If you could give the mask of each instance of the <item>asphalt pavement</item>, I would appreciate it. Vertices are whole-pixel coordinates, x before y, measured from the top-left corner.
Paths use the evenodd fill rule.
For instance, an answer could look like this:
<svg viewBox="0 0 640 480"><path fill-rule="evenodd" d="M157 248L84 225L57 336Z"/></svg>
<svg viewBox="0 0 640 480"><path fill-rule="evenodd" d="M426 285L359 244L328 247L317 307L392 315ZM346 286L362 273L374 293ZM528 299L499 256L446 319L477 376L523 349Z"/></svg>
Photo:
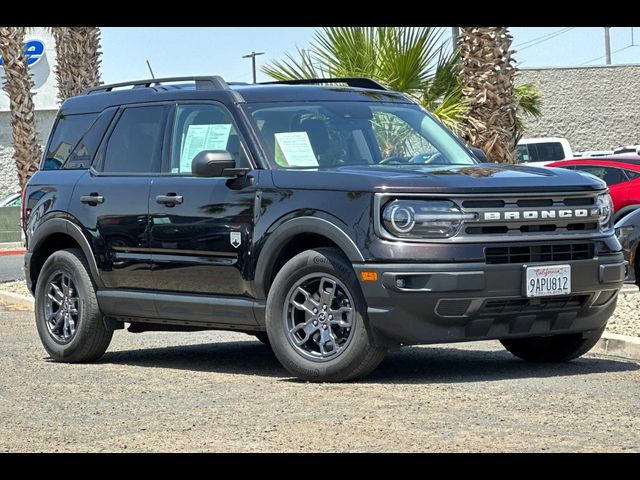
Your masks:
<svg viewBox="0 0 640 480"><path fill-rule="evenodd" d="M24 254L13 254L11 255L0 255L0 283L4 282L20 280L24 279L24 274L22 269L24 262Z"/></svg>
<svg viewBox="0 0 640 480"><path fill-rule="evenodd" d="M279 364L269 349L248 335L223 332L175 333L171 332L134 334L116 330L111 346L100 362L89 364L63 364L51 362L40 344L31 311L10 311L0 306L0 451L121 451L249 451L327 452L336 451L525 451L589 451L640 452L640 365L633 362L590 355L569 363L556 365L529 364L514 358L496 342L406 348L388 355L375 372L359 382L339 384L310 384L293 379Z"/></svg>

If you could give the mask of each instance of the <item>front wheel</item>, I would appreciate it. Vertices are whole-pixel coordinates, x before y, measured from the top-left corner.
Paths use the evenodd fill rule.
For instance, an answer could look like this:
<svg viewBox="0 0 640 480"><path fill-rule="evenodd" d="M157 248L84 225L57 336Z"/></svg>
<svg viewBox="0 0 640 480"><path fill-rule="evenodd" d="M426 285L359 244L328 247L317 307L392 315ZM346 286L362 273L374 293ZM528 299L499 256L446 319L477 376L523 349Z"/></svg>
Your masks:
<svg viewBox="0 0 640 480"><path fill-rule="evenodd" d="M585 354L595 346L604 331L604 328L594 331L560 335L545 337L539 337L516 339L509 339L501 340L502 345L510 352L514 355L524 360L538 363L547 362L563 362L575 359Z"/></svg>
<svg viewBox="0 0 640 480"><path fill-rule="evenodd" d="M366 326L366 304L354 271L351 265L338 250L330 248L320 248L306 251L296 256L284 265L275 278L267 299L266 323L268 336L275 355L286 369L294 375L304 380L319 382L327 381L332 382L350 380L367 375L381 362L386 352L385 348L374 345Z"/></svg>

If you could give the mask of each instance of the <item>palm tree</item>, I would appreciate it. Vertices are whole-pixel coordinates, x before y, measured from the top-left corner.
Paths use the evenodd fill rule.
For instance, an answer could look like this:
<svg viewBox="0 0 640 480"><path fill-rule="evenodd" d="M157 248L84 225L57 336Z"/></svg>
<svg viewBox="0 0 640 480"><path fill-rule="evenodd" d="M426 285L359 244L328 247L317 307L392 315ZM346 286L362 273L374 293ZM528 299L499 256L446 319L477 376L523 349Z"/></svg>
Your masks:
<svg viewBox="0 0 640 480"><path fill-rule="evenodd" d="M517 137L516 110L518 104L514 90L514 82L516 71L510 51L512 40L507 27L462 27L458 41L461 58L461 69L460 78L462 85L462 95L470 107L464 121L466 138L471 145L483 149L489 159L500 162L515 163L516 157L515 149Z"/></svg>
<svg viewBox="0 0 640 480"><path fill-rule="evenodd" d="M9 97L13 138L14 153L20 187L23 188L30 177L35 172L42 153L37 136L32 89L33 85L24 55L24 47L25 27L0 27L0 52L4 65L4 81L3 88Z"/></svg>
<svg viewBox="0 0 640 480"><path fill-rule="evenodd" d="M71 96L78 95L87 88L101 84L99 68L101 62L100 29L96 27L50 27L55 40L57 61L55 71L58 87L58 97L62 101Z"/></svg>
<svg viewBox="0 0 640 480"><path fill-rule="evenodd" d="M262 67L262 71L276 80L337 77L366 77L375 79L395 90L402 92L412 97L433 113L444 123L455 130L459 124L466 110L461 94L460 86L456 79L459 72L458 52L447 52L443 36L445 32L443 28L421 27L325 27L316 31L309 50L298 49L296 54L287 54L282 61L276 60Z"/></svg>

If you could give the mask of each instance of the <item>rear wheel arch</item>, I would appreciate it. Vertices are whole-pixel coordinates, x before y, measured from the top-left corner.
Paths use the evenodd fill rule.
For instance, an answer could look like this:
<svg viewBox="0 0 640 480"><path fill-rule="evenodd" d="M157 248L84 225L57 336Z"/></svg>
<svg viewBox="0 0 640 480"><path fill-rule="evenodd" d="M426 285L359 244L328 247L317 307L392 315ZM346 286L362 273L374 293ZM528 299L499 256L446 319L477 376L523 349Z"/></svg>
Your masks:
<svg viewBox="0 0 640 480"><path fill-rule="evenodd" d="M32 292L35 292L38 277L43 265L50 256L57 251L65 249L76 248L81 249L89 267L91 275L94 281L99 288L104 286L100 278L99 273L92 250L87 240L78 226L66 219L56 218L47 221L40 225L30 240L29 252L31 256L29 260L29 273L31 281Z"/></svg>
<svg viewBox="0 0 640 480"><path fill-rule="evenodd" d="M266 298L272 281L279 270L287 261L303 251L319 247L332 247L338 249L350 262L363 262L364 259L360 251L351 238L339 227L330 221L316 217L298 217L285 222L274 230L269 236L259 253L254 278L256 294L261 298Z"/></svg>

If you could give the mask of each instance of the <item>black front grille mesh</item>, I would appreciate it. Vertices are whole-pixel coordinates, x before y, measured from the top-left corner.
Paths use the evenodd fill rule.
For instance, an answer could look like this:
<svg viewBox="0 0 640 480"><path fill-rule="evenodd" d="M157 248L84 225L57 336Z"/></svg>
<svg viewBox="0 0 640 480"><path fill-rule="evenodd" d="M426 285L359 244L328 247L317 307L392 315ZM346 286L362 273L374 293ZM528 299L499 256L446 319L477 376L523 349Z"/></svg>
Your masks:
<svg viewBox="0 0 640 480"><path fill-rule="evenodd" d="M570 295L566 296L553 297L545 298L498 300L490 300L486 301L480 311L480 315L505 315L512 314L531 313L543 311L575 309L582 307L588 299L590 295Z"/></svg>
<svg viewBox="0 0 640 480"><path fill-rule="evenodd" d="M595 250L593 243L578 243L574 244L559 244L527 246L485 247L485 263L492 264L535 263L540 262L555 262L593 259Z"/></svg>

